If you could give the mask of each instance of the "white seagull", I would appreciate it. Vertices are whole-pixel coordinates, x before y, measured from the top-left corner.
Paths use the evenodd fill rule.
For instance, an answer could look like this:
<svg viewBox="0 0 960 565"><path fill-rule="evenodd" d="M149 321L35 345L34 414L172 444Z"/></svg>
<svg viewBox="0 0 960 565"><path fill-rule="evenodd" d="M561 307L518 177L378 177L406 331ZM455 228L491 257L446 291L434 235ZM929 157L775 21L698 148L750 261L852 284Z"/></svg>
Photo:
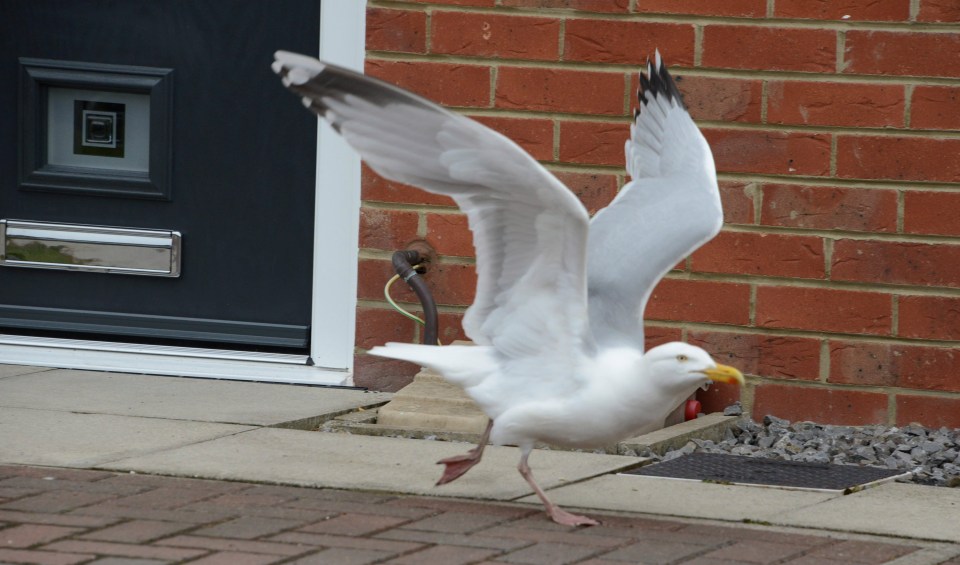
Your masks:
<svg viewBox="0 0 960 565"><path fill-rule="evenodd" d="M642 314L653 287L675 264L718 233L723 221L713 159L708 145L685 108L674 81L661 62L659 52L640 77L639 103L626 148L626 165L631 178L611 204L592 219L572 192L510 139L480 124L388 83L302 55L279 51L272 66L287 88L302 97L305 106L329 122L380 176L452 197L468 218L476 249L477 291L462 325L476 346L432 346L391 342L369 353L426 365L463 388L491 419L478 446L464 455L443 460L446 469L437 485L455 480L479 461L486 442L520 447L519 471L542 501L550 518L563 525L596 525L596 520L568 513L551 502L530 473L528 458L536 441L572 448L597 448L662 426L667 415L695 390L711 381L744 383L743 375L736 369L715 363L703 349L676 341L644 351Z"/></svg>

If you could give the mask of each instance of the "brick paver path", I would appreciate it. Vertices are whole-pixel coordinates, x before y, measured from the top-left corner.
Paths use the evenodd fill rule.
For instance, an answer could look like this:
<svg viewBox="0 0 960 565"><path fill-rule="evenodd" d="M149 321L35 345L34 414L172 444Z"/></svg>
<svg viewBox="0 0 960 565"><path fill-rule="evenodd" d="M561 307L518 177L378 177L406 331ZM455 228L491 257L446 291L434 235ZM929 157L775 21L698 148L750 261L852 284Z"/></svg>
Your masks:
<svg viewBox="0 0 960 565"><path fill-rule="evenodd" d="M591 513L604 521L602 526L583 529L564 528L550 523L538 508L450 499L368 493L49 468L0 466L0 563L74 564L79 563L146 565L173 563L252 565L273 563L350 565L371 563L455 565L473 563L622 565L626 563L678 563L704 565L776 563L841 565L884 563L918 550L909 544L865 542L829 537Z"/></svg>

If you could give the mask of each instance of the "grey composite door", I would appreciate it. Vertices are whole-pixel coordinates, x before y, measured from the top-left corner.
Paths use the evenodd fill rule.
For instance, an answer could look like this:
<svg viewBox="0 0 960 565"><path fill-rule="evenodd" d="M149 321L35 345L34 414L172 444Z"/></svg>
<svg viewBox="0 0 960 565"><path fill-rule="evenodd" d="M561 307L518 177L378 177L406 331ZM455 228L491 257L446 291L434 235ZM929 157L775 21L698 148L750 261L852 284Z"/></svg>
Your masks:
<svg viewBox="0 0 960 565"><path fill-rule="evenodd" d="M0 333L252 350L302 352L309 347L316 143L316 123L284 90L270 68L273 51L283 49L310 53L318 50L319 0L4 0L0 5L0 274Z"/></svg>

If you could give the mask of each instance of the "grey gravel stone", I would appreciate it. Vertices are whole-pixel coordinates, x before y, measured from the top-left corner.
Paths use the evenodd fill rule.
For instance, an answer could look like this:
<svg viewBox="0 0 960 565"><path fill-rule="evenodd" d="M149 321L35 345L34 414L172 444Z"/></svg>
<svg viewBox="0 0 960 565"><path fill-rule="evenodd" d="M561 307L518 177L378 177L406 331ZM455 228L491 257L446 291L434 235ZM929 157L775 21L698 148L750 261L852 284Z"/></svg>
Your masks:
<svg viewBox="0 0 960 565"><path fill-rule="evenodd" d="M910 480L917 483L960 488L960 429L931 429L915 424L900 427L872 426L861 427L824 425L811 422L792 422L767 414L759 424L746 416L742 417L725 434L721 442L694 439L678 449L653 458L666 461L693 452L724 453L772 459L882 467L914 472ZM742 409L738 402L724 410L725 415L741 415Z"/></svg>

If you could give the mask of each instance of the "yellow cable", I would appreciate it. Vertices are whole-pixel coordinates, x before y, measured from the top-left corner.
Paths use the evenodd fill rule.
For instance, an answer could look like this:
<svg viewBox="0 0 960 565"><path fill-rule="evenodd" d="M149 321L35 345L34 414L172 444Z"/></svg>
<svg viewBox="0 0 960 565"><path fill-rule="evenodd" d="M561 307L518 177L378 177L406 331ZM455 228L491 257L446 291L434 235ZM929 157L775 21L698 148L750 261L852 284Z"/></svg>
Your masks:
<svg viewBox="0 0 960 565"><path fill-rule="evenodd" d="M425 321L413 314L407 311L393 300L390 294L390 289L395 282L400 278L400 274L396 274L387 282L384 288L384 295L389 304L401 314L410 319L413 320L421 325L425 326ZM442 345L438 337L437 346ZM413 267L415 270L419 265Z"/></svg>

